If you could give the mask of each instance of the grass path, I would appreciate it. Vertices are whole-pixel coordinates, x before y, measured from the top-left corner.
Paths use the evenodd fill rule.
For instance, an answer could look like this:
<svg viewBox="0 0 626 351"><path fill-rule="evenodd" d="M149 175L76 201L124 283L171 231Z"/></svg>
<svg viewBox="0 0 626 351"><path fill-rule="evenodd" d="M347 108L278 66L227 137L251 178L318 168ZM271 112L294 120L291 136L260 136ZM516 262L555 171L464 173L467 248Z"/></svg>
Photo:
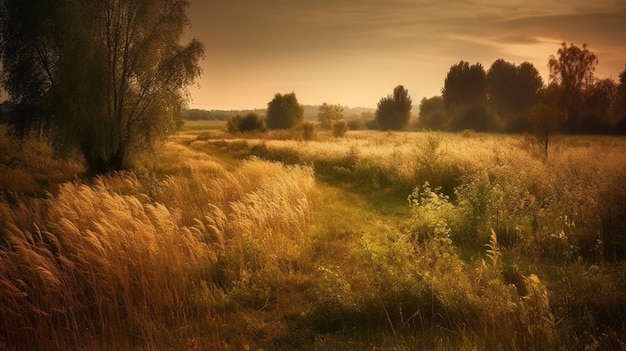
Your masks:
<svg viewBox="0 0 626 351"><path fill-rule="evenodd" d="M364 188L352 183L323 175L315 174L316 182L319 193L318 205L312 229L317 233L331 235L335 233L340 235L348 230L355 233L375 230L377 226L387 226L403 229L409 216L409 208L407 198L408 194L404 195L390 192L383 189ZM196 149L191 146L182 138L179 143L193 150L206 153L227 169L232 170L241 160L242 154L217 151L210 149Z"/></svg>
<svg viewBox="0 0 626 351"><path fill-rule="evenodd" d="M307 265L315 272L316 267L334 267L342 271L350 271L354 263L354 253L361 250L361 240L364 235L383 235L387 233L405 229L410 215L408 202L405 196L379 189L371 189L360 187L344 180L316 174L317 197L309 234L314 242L311 247L312 252L306 254L310 260ZM341 333L316 334L314 344L297 344L298 349L333 350L352 349L356 347L367 349L380 342L374 335L355 335L356 340ZM289 306L284 305L278 310L263 312L263 319L269 324L285 324L286 313L308 309L304 291L292 291L294 295L282 302L288 302ZM181 142L187 147L207 154L227 169L232 170L238 165L242 155L238 153L231 153L206 149L197 150L187 143ZM299 339L304 327L307 331L309 327L288 322L286 326L289 331L286 339ZM393 343L390 334L385 334L383 342ZM313 277L303 278L308 281ZM287 349L297 345L291 344Z"/></svg>

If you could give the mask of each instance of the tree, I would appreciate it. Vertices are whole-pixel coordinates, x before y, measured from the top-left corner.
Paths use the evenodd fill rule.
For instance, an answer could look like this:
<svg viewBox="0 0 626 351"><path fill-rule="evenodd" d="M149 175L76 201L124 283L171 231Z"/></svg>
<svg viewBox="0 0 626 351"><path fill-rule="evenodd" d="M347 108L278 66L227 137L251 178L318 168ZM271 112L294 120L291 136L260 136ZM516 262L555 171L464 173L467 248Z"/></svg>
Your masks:
<svg viewBox="0 0 626 351"><path fill-rule="evenodd" d="M610 110L610 106L617 96L617 85L611 78L597 80L593 85L584 92L583 101L580 110L580 115L581 125L585 133L603 134L611 131Z"/></svg>
<svg viewBox="0 0 626 351"><path fill-rule="evenodd" d="M408 91L402 85L398 85L394 90L392 95L382 98L378 103L375 118L381 130L403 130L408 124L411 116L412 100Z"/></svg>
<svg viewBox="0 0 626 351"><path fill-rule="evenodd" d="M487 72L487 93L489 97L489 106L499 117L507 118L515 112L518 99L518 73L516 65L501 59L497 59L491 66Z"/></svg>
<svg viewBox="0 0 626 351"><path fill-rule="evenodd" d="M548 152L549 142L552 136L557 132L562 119L562 113L557 109L542 102L540 102L531 108L530 118L535 134L544 152L544 155L547 160L548 156Z"/></svg>
<svg viewBox="0 0 626 351"><path fill-rule="evenodd" d="M620 73L619 78L620 78L615 97L611 103L609 108L610 124L612 128L612 132L622 134L626 133L626 66L624 70Z"/></svg>
<svg viewBox="0 0 626 351"><path fill-rule="evenodd" d="M524 62L517 67L517 74L519 94L517 99L519 107L524 110L528 110L539 101L541 90L544 84L543 80L539 72L532 63Z"/></svg>
<svg viewBox="0 0 626 351"><path fill-rule="evenodd" d="M548 64L550 72L550 82L559 84L561 88L561 95L559 100L561 109L565 112L565 116L568 129L571 132L583 132L582 123L579 112L583 101L584 91L592 85L594 80L594 73L598 60L595 54L587 49L587 44L583 44L582 49L572 44L568 47L566 43L562 43L561 47L557 52L557 56L551 55Z"/></svg>
<svg viewBox="0 0 626 351"><path fill-rule="evenodd" d="M487 110L487 84L486 73L480 62L470 66L468 62L461 61L451 67L445 79L442 91L442 95L446 109L450 122L450 129L455 130L467 129L484 130L488 130L493 129L493 121Z"/></svg>
<svg viewBox="0 0 626 351"><path fill-rule="evenodd" d="M419 108L419 112L418 127L436 130L446 129L446 117L444 99L440 96L436 96L431 98L424 98L420 101Z"/></svg>
<svg viewBox="0 0 626 351"><path fill-rule="evenodd" d="M83 155L90 172L100 173L123 168L131 155L153 145L174 131L182 118L186 103L186 89L201 73L198 63L204 53L203 45L196 40L182 45L183 34L188 24L186 11L189 5L187 0L127 0L111 1L89 0L1 0L0 5L0 54L3 66L2 83L15 106L12 123L14 132L22 136L30 130L43 131L49 136L56 151L61 154L77 150Z"/></svg>
<svg viewBox="0 0 626 351"><path fill-rule="evenodd" d="M318 114L318 118L320 122L320 127L324 129L331 129L334 122L344 119L343 111L344 113L344 108L338 105L324 103L319 107Z"/></svg>
<svg viewBox="0 0 626 351"><path fill-rule="evenodd" d="M560 93L560 88L557 84L552 83L540 91L540 101L531 107L529 115L529 122L537 139L543 150L544 154L547 160L549 143L553 135L558 132L564 119L564 114L559 108L557 98Z"/></svg>
<svg viewBox="0 0 626 351"><path fill-rule="evenodd" d="M289 129L301 124L304 117L304 111L303 106L298 103L295 93L294 92L284 95L277 93L272 100L268 103L266 123L269 129Z"/></svg>
<svg viewBox="0 0 626 351"><path fill-rule="evenodd" d="M527 117L530 108L538 101L539 91L543 85L543 81L539 73L531 63L525 62L517 66L502 59L499 59L494 62L487 72L487 88L488 100L490 111L499 117L503 123L504 130L511 132L518 132L530 130Z"/></svg>

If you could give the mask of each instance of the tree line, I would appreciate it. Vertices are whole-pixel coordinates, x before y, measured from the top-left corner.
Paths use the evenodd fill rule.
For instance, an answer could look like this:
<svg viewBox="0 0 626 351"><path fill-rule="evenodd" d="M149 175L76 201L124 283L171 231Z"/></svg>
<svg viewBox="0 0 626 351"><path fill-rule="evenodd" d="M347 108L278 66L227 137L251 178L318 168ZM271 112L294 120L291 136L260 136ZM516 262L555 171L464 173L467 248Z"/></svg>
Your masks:
<svg viewBox="0 0 626 351"><path fill-rule="evenodd" d="M419 102L419 116L415 124L418 128L437 130L456 131L469 129L477 131L514 133L535 132L547 151L549 136L558 131L574 134L590 133L597 134L626 134L626 69L621 73L619 83L609 79L598 79L593 75L599 59L584 45L580 47L563 43L555 55L550 56L548 63L550 74L547 86L533 63L526 62L516 65L503 59L497 59L487 70L479 63L471 64L463 60L451 66L444 80L444 85L439 96L424 98ZM233 119L232 131L247 131L235 125L248 120L246 125L255 130L292 128L303 123L301 106L293 92L285 95L277 94L268 106L266 119L250 114ZM408 90L402 85L398 85L391 94L380 99L374 116L362 124L370 129L389 130L404 130L411 124L412 99ZM341 105L324 104L319 107L319 127L329 129L343 117ZM257 120L256 124L249 122L253 118Z"/></svg>
<svg viewBox="0 0 626 351"><path fill-rule="evenodd" d="M592 133L597 134L626 134L626 68L619 76L619 83L609 79L598 79L593 75L599 59L584 45L580 47L563 43L555 55L550 56L548 63L550 75L547 86L532 63L524 62L518 66L502 59L496 60L486 71L480 63L471 65L464 60L452 66L445 79L441 96L421 99L418 126L424 128L454 131L465 129L473 129L478 131L507 132L513 133L552 129L572 134Z"/></svg>

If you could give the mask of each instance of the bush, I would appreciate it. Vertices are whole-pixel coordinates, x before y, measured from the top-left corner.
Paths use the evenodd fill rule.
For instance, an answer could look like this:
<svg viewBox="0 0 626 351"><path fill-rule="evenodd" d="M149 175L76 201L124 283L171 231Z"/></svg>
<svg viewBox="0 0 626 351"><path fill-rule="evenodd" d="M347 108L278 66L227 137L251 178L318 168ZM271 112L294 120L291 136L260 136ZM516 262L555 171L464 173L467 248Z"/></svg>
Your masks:
<svg viewBox="0 0 626 351"><path fill-rule="evenodd" d="M352 119L347 121L347 125L349 130L362 130L366 129L365 122L361 119Z"/></svg>
<svg viewBox="0 0 626 351"><path fill-rule="evenodd" d="M302 132L302 136L305 141L309 141L314 139L316 135L316 124L312 122L307 121L302 124L301 128Z"/></svg>
<svg viewBox="0 0 626 351"><path fill-rule="evenodd" d="M241 132L241 133L258 131L262 132L266 130L265 122L260 116L254 113L249 113L243 116L238 115L232 118L228 121L227 128L228 133L236 133Z"/></svg>
<svg viewBox="0 0 626 351"><path fill-rule="evenodd" d="M345 120L337 120L339 121L335 121L332 125L332 128L333 136L338 138L341 137L345 136L346 133L348 129L348 126Z"/></svg>

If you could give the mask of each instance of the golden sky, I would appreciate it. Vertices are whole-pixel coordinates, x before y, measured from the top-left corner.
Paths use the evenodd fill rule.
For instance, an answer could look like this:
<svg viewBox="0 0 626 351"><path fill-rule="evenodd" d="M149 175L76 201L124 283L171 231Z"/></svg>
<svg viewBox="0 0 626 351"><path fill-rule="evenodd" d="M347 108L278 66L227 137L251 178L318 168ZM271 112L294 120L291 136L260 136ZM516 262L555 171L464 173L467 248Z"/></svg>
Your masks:
<svg viewBox="0 0 626 351"><path fill-rule="evenodd" d="M191 88L191 107L209 109L265 108L275 93L295 92L300 104L334 103L352 107L375 107L380 98L391 93L395 86L402 84L409 90L416 105L421 98L439 95L450 66L462 60L472 63L480 62L486 69L499 57L516 64L528 61L534 64L547 82L549 55L556 53L562 41L580 46L586 42L599 59L596 77L617 79L626 66L626 0L452 0L448 1L428 0L190 0L191 36L205 43L206 57L202 64L204 72L196 87Z"/></svg>

